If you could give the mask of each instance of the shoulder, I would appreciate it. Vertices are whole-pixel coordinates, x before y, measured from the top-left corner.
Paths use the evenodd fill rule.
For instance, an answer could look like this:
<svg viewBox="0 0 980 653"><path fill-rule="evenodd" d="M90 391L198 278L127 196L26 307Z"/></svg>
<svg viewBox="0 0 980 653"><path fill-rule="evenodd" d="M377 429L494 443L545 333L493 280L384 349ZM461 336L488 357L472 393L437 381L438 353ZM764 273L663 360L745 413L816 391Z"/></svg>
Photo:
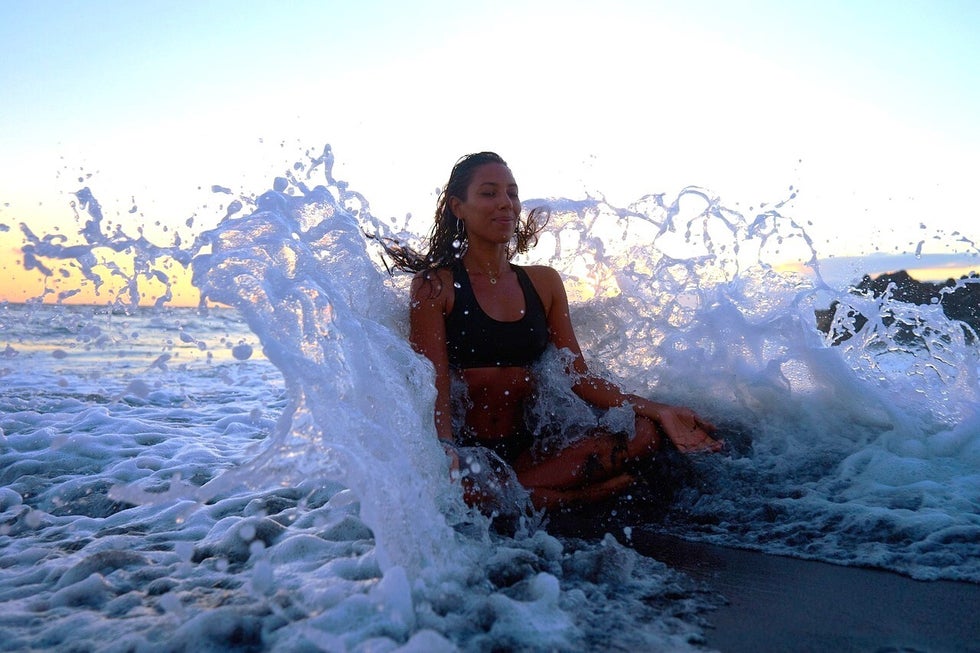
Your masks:
<svg viewBox="0 0 980 653"><path fill-rule="evenodd" d="M420 302L429 303L434 303L444 306L452 300L453 276L451 270L446 267L420 271L414 276L411 286L411 295L414 305Z"/></svg>
<svg viewBox="0 0 980 653"><path fill-rule="evenodd" d="M523 266L522 269L526 272L546 309L549 313L554 303L567 301L563 281L558 271L549 266L539 265Z"/></svg>
<svg viewBox="0 0 980 653"><path fill-rule="evenodd" d="M521 266L536 287L550 288L557 287L563 287L563 283L560 275L557 270L551 267L542 265L533 265L531 266Z"/></svg>

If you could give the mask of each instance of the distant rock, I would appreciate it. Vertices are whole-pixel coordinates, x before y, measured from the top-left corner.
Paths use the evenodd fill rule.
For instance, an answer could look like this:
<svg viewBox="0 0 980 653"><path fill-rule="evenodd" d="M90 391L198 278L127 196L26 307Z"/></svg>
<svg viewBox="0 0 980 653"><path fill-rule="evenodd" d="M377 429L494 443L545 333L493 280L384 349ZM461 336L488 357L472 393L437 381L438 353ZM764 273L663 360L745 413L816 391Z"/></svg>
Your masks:
<svg viewBox="0 0 980 653"><path fill-rule="evenodd" d="M957 288L957 281L951 278L942 283L922 282L915 279L904 270L892 273L886 273L873 278L867 274L851 291L857 294L870 294L876 298L881 296L892 286L891 296L898 301L920 305L941 303L944 313L949 319L962 322L971 328L964 330L969 341L973 340L980 331L980 275L973 273L960 279L972 279L976 282L962 284ZM830 332L838 304L835 300L828 309L815 311L818 328L826 333ZM863 316L858 314L855 318L855 329L860 330L868 320ZM851 337L852 333L842 333L835 339L834 344L838 344ZM953 291L943 290L956 287Z"/></svg>

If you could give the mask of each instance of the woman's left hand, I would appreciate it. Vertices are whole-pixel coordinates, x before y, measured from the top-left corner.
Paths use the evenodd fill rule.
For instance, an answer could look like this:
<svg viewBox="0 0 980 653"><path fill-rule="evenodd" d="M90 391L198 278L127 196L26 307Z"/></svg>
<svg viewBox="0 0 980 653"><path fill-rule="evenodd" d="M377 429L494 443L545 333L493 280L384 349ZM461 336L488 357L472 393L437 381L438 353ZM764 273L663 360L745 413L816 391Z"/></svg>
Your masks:
<svg viewBox="0 0 980 653"><path fill-rule="evenodd" d="M664 433L681 453L714 452L720 451L724 445L723 441L716 440L712 436L716 428L710 423L702 419L689 408L665 405L659 408L657 420Z"/></svg>

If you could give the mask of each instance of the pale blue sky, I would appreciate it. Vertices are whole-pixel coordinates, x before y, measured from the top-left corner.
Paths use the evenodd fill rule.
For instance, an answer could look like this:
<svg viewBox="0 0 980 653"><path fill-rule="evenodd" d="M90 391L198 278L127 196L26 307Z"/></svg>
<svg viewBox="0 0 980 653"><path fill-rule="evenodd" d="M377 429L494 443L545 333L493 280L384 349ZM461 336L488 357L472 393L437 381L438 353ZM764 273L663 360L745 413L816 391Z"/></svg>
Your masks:
<svg viewBox="0 0 980 653"><path fill-rule="evenodd" d="M178 225L217 200L206 192L213 183L258 193L305 151L333 144L339 175L368 196L377 215L431 214L434 192L460 153L493 148L510 161L526 198L601 192L621 206L651 191L672 193L689 184L707 187L741 209L786 198L790 184L801 190L788 212L811 227L823 254L908 250L920 239L958 230L980 242L973 197L980 144L980 3L975 0L627 2L306 2L90 2L0 0L0 224L69 220L66 197L82 175L107 207L137 204L147 221Z"/></svg>

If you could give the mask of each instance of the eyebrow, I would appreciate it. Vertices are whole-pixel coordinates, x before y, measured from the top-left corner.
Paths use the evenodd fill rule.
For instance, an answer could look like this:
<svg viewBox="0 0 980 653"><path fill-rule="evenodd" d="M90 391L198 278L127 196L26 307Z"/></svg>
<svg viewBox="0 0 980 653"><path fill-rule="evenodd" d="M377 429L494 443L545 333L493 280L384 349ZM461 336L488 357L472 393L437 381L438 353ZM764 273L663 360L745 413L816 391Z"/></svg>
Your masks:
<svg viewBox="0 0 980 653"><path fill-rule="evenodd" d="M488 181L480 183L480 187L487 186L487 185L495 187L502 185L496 182ZM518 186L516 183L504 185L508 188L513 188L517 190Z"/></svg>

